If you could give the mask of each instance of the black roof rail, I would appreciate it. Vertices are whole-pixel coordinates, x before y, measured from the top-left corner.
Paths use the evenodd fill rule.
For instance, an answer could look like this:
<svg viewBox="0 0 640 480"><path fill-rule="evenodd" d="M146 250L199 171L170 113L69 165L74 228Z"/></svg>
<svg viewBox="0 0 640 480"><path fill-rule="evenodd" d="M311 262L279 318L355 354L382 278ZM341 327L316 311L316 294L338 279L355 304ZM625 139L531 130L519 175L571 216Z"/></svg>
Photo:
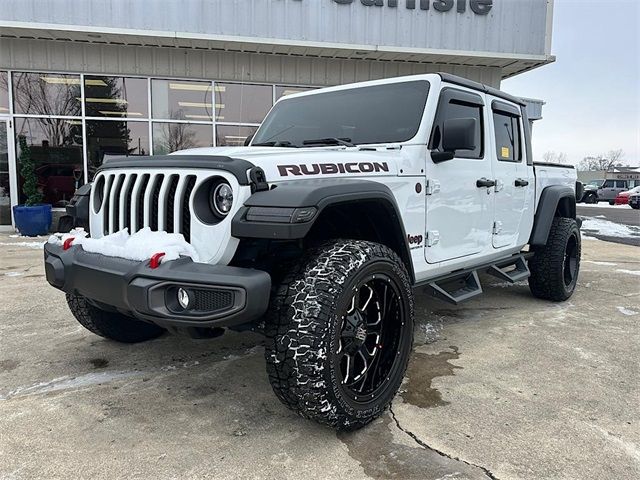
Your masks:
<svg viewBox="0 0 640 480"><path fill-rule="evenodd" d="M486 93L496 97L504 99L522 106L526 106L526 104L523 100L508 94L502 91L484 84L451 74L442 72L437 73L443 81Z"/></svg>

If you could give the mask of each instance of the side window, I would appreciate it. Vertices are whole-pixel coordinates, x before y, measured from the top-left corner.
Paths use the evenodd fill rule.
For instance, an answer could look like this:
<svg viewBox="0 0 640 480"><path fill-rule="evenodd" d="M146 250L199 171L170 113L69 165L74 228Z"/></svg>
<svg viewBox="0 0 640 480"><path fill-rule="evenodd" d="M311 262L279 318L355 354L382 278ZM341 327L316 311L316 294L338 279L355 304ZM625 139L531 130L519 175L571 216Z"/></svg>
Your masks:
<svg viewBox="0 0 640 480"><path fill-rule="evenodd" d="M494 111L493 114L497 155L499 161L521 162L522 158L520 118L516 116L512 116L502 112Z"/></svg>
<svg viewBox="0 0 640 480"><path fill-rule="evenodd" d="M613 188L615 183L614 182L613 180L606 180L602 186L602 188Z"/></svg>
<svg viewBox="0 0 640 480"><path fill-rule="evenodd" d="M616 180L616 188L626 188L626 182L622 180L618 180L617 182Z"/></svg>
<svg viewBox="0 0 640 480"><path fill-rule="evenodd" d="M430 150L435 150L442 151L442 131L444 122L449 119L470 118L476 119L475 145L477 145L474 150L461 150L456 152L456 158L482 159L484 154L483 116L482 114L483 104L482 100L479 96L463 92L459 92L454 89L444 89L441 96L436 115L434 127L429 145Z"/></svg>

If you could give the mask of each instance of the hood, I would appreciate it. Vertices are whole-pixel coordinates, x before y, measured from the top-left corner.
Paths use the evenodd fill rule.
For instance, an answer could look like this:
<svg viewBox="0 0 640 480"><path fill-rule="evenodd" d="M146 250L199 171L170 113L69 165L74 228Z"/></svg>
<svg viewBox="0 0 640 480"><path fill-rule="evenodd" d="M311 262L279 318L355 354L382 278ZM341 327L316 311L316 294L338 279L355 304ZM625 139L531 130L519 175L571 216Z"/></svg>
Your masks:
<svg viewBox="0 0 640 480"><path fill-rule="evenodd" d="M397 145L392 146L366 147L351 147L337 146L304 148L260 147L217 147L192 149L176 152L171 155L217 155L243 159L264 169L268 183L282 181L300 179L307 177L318 178L329 178L362 176L366 177L377 176L397 176L399 160L404 156L401 148Z"/></svg>

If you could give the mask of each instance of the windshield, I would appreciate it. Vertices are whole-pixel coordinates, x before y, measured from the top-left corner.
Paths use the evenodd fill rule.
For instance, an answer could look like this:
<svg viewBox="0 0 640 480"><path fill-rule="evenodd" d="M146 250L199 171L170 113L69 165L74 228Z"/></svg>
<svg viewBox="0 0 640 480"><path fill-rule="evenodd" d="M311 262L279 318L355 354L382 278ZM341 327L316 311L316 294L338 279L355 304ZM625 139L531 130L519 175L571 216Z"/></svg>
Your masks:
<svg viewBox="0 0 640 480"><path fill-rule="evenodd" d="M340 145L402 142L412 139L419 129L427 98L429 87L428 81L416 81L361 87L282 100L275 105L254 137L251 145L284 146Z"/></svg>

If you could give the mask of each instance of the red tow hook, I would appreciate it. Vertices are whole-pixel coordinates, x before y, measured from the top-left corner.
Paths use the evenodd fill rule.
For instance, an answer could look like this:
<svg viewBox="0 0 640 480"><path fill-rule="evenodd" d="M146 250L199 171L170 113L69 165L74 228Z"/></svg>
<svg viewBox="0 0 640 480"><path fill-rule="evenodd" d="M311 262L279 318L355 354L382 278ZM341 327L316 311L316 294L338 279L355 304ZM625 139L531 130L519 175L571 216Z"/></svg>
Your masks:
<svg viewBox="0 0 640 480"><path fill-rule="evenodd" d="M160 265L161 260L165 255L164 251L161 253L157 253L153 255L150 259L149 267L152 269L157 269Z"/></svg>
<svg viewBox="0 0 640 480"><path fill-rule="evenodd" d="M72 245L75 239L75 237L69 237L71 238L67 238L63 243L63 250L65 251L71 248Z"/></svg>

